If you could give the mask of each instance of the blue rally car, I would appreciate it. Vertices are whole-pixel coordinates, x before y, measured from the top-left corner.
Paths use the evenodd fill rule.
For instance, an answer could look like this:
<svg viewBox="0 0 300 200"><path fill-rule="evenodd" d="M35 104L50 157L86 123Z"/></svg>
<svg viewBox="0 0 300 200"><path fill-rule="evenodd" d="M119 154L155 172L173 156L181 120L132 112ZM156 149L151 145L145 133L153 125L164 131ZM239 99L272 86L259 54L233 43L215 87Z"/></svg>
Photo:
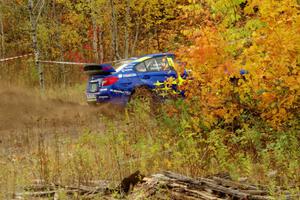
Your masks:
<svg viewBox="0 0 300 200"><path fill-rule="evenodd" d="M151 91L154 89L157 83L161 83L170 77L176 78L177 74L173 67L175 56L171 53L160 53L158 54L152 54L121 61L113 65L111 64L88 65L84 67L84 71L89 75L89 78L86 92L87 102L90 104L94 104L107 102L119 104L126 104L132 96L133 97L137 90L141 88Z"/></svg>

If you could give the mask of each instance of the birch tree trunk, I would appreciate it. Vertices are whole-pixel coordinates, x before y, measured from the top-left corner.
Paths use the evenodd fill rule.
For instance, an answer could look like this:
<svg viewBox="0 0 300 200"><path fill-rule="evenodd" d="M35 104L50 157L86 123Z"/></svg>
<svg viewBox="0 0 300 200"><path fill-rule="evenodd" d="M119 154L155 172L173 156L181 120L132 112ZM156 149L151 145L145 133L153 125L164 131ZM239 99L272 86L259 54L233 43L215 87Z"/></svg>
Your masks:
<svg viewBox="0 0 300 200"><path fill-rule="evenodd" d="M41 13L41 7L37 17L34 13L33 8L33 0L28 0L28 6L30 18L31 27L31 31L32 43L33 48L35 57L35 66L38 72L39 77L39 81L40 87L42 94L44 91L44 74L42 66L40 62L39 63L40 56L40 52L38 46L37 31L37 27L38 19Z"/></svg>
<svg viewBox="0 0 300 200"><path fill-rule="evenodd" d="M114 60L116 60L120 59L118 47L118 35L117 26L117 22L114 5L114 1L112 0L110 0L111 14L111 22L112 38L112 44L113 56Z"/></svg>
<svg viewBox="0 0 300 200"><path fill-rule="evenodd" d="M128 34L129 30L130 16L130 0L126 0L126 9L125 22L126 20L125 29L125 48L124 53L125 51L124 55L125 53L124 57L127 59L129 55L128 56L129 52L129 32Z"/></svg>

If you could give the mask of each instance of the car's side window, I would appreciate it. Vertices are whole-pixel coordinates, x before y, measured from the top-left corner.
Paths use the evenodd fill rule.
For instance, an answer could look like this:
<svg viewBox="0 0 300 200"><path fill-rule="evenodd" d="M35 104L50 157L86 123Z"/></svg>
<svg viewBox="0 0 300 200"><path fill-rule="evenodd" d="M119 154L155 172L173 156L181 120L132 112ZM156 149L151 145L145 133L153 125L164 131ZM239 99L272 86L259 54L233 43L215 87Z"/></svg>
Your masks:
<svg viewBox="0 0 300 200"><path fill-rule="evenodd" d="M167 71L167 70L171 70L171 68L168 62L167 56L162 56L164 57L157 57L156 60L158 64L158 65L160 68L160 70Z"/></svg>
<svg viewBox="0 0 300 200"><path fill-rule="evenodd" d="M146 72L147 70L144 62L142 62L138 64L135 66L136 71L141 72Z"/></svg>
<svg viewBox="0 0 300 200"><path fill-rule="evenodd" d="M153 58L146 60L145 63L147 71L160 71L161 69L157 62L155 58Z"/></svg>
<svg viewBox="0 0 300 200"><path fill-rule="evenodd" d="M171 67L167 56L162 56L160 57L152 58L140 63L135 66L135 70L139 72L154 71L165 71L172 70L172 67Z"/></svg>

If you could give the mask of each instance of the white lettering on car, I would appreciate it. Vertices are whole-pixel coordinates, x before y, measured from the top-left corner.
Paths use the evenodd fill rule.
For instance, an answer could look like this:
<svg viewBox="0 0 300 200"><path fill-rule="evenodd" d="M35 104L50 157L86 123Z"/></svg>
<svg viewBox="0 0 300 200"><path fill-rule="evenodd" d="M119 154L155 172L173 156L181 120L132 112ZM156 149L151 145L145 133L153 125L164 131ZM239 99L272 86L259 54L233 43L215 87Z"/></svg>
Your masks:
<svg viewBox="0 0 300 200"><path fill-rule="evenodd" d="M99 99L103 99L110 98L108 96L98 96Z"/></svg>
<svg viewBox="0 0 300 200"><path fill-rule="evenodd" d="M111 89L110 91L116 93L128 95L132 94L128 91L124 91Z"/></svg>
<svg viewBox="0 0 300 200"><path fill-rule="evenodd" d="M127 72L134 71L130 68L126 68L121 71L123 72Z"/></svg>
<svg viewBox="0 0 300 200"><path fill-rule="evenodd" d="M109 91L116 93L122 93L123 95L124 92L120 90L116 90L112 89Z"/></svg>
<svg viewBox="0 0 300 200"><path fill-rule="evenodd" d="M137 75L136 73L131 73L129 74L124 74L123 77L126 78L138 76Z"/></svg>

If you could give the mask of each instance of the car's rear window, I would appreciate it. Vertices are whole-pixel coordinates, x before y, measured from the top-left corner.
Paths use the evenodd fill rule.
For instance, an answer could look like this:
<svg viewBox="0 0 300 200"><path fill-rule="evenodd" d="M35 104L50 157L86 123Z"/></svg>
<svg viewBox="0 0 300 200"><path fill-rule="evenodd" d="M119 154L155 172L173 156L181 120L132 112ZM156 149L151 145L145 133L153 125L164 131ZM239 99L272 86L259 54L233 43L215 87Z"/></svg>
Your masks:
<svg viewBox="0 0 300 200"><path fill-rule="evenodd" d="M113 64L114 69L117 71L121 70L121 69L130 63L136 60L135 58L130 58L130 59L119 61L118 61L114 63Z"/></svg>
<svg viewBox="0 0 300 200"><path fill-rule="evenodd" d="M136 71L141 72L146 72L147 70L144 62L142 62L138 64L135 66Z"/></svg>

